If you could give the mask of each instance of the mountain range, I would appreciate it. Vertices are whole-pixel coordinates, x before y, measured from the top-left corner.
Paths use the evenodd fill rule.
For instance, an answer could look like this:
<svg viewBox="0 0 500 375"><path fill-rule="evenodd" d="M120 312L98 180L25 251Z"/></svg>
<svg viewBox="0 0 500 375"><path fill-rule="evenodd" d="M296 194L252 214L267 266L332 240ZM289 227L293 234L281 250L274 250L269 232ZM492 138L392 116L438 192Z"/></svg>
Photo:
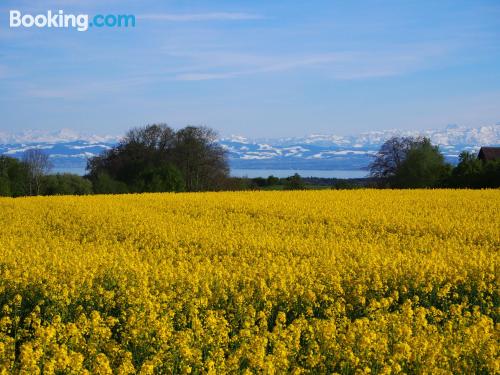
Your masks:
<svg viewBox="0 0 500 375"><path fill-rule="evenodd" d="M455 125L449 125L443 129L419 131L388 130L382 131L373 131L351 136L343 136L324 134L312 134L304 137L268 138L251 139L240 136L221 137L218 141L227 151L231 168L240 169L306 169L327 170L331 169L344 170L366 169L372 158L384 141L393 136L425 136L430 138L433 144L439 145L441 151L449 162L455 163L460 152L465 150L475 152L482 146L500 146L500 122L494 125L471 128ZM87 158L94 156L114 146L120 140L120 136L84 134L68 129L63 129L56 132L46 132L33 130L16 133L0 132L0 154L21 157L28 148L40 148L50 155L55 171L71 171L83 174Z"/></svg>

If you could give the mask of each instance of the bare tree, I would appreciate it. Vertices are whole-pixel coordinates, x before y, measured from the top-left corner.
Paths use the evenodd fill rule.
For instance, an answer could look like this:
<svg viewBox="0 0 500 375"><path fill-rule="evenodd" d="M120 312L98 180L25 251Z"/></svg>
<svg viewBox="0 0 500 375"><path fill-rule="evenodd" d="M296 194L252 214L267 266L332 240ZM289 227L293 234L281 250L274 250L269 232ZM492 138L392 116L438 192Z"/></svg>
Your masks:
<svg viewBox="0 0 500 375"><path fill-rule="evenodd" d="M369 165L370 173L373 177L386 178L394 176L396 172L404 161L411 148L418 144L423 142L423 138L419 137L418 138L412 137L392 137L383 144L378 152L374 157L373 162Z"/></svg>
<svg viewBox="0 0 500 375"><path fill-rule="evenodd" d="M50 171L52 167L52 165L49 159L49 156L40 149L35 148L26 150L23 156L23 162L27 165L28 169L29 177L29 195L40 195L41 181L42 177Z"/></svg>

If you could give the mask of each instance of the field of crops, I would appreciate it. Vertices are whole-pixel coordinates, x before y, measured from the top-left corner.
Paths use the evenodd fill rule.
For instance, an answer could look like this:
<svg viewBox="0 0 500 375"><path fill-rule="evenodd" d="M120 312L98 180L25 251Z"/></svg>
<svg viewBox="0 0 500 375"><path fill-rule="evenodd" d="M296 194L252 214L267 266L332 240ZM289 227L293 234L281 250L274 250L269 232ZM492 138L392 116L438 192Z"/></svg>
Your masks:
<svg viewBox="0 0 500 375"><path fill-rule="evenodd" d="M343 373L434 373L499 373L500 365L498 341L500 337L499 308L500 191L353 191L256 192L130 195L115 196L0 198L0 373L118 374L222 373Z"/></svg>

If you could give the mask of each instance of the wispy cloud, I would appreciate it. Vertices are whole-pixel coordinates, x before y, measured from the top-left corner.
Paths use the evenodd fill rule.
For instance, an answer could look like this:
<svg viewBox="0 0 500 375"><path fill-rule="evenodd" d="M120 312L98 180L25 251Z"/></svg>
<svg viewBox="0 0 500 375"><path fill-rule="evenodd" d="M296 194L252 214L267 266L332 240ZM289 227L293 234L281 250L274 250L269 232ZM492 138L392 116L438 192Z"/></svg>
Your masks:
<svg viewBox="0 0 500 375"><path fill-rule="evenodd" d="M297 68L324 64L342 60L344 57L339 54L324 54L308 56L283 58L268 56L250 56L246 55L244 59L237 55L231 55L228 60L226 55L226 63L238 63L242 66L248 67L244 69L222 72L213 72L209 73L195 72L182 73L175 76L175 80L186 81L198 81L220 79L225 79L254 74L292 70ZM248 68L249 65L253 65L253 68ZM221 62L221 59L214 59L217 61Z"/></svg>
<svg viewBox="0 0 500 375"><path fill-rule="evenodd" d="M126 78L113 80L105 79L97 81L90 81L85 84L74 82L60 82L58 86L54 85L50 88L32 83L24 92L26 96L43 99L75 99L92 96L96 92L104 92L115 93L125 91L133 87L141 87L171 81L207 81L233 79L270 73L293 72L302 69L319 70L324 77L334 80L356 80L395 76L406 74L426 68L429 61L438 61L439 51L431 46L427 48L412 46L411 52L395 48L388 52L349 51L333 53L293 55L272 55L220 52L209 52L191 53L184 55L177 53L172 55L181 58L189 57L189 61L183 68L157 69L130 75ZM0 65L0 78L2 71Z"/></svg>
<svg viewBox="0 0 500 375"><path fill-rule="evenodd" d="M251 20L257 20L265 18L262 15L249 13L235 12L212 12L210 13L196 13L174 14L167 13L161 14L144 14L136 16L138 19L162 21L177 22L184 22L207 21L228 21Z"/></svg>
<svg viewBox="0 0 500 375"><path fill-rule="evenodd" d="M431 46L412 46L401 49L395 47L392 51L355 51L289 56L280 56L244 55L221 53L206 54L208 53L194 54L188 56L196 63L203 61L210 61L210 63L196 69L188 70L175 75L175 79L181 81L200 81L235 78L250 75L274 72L283 72L301 69L322 69L326 77L339 80L350 80L365 79L400 75L429 67L429 61L439 61L439 57L444 55L449 51Z"/></svg>

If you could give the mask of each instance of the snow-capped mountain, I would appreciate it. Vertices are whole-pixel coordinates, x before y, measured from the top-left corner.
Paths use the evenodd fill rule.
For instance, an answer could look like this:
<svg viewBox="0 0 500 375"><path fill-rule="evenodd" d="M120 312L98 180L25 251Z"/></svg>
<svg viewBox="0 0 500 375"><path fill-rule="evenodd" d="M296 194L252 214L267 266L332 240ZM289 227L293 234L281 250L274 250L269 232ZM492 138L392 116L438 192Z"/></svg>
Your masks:
<svg viewBox="0 0 500 375"><path fill-rule="evenodd" d="M349 170L366 168L382 143L392 136L425 136L430 138L433 143L439 145L442 152L449 161L454 162L461 151L466 150L475 152L482 146L500 146L500 123L495 125L472 128L450 125L443 129L420 131L404 131L398 130L374 131L352 136L346 136L315 134L303 137L264 139L251 139L240 136L223 137L217 141L227 150L231 167L243 169L340 169ZM81 134L69 129L64 129L57 132L48 133L39 131L27 131L15 134L0 133L0 153L20 158L28 148L42 148L49 154L57 171L77 171L82 174L88 158L99 154L119 142L120 136L102 136Z"/></svg>
<svg viewBox="0 0 500 375"><path fill-rule="evenodd" d="M233 165L239 168L256 168L331 169L352 169L365 168L370 162L372 157L386 140L394 136L422 136L429 137L433 144L439 145L441 151L450 162L456 162L459 153L465 150L475 152L482 146L489 145L500 145L500 123L494 125L475 128L468 128L455 125L450 125L443 129L420 131L406 131L396 130L374 131L352 136L343 136L323 134L314 134L304 137L269 139L259 139L251 140L240 136L224 138L219 141L228 151Z"/></svg>
<svg viewBox="0 0 500 375"><path fill-rule="evenodd" d="M50 144L63 143L82 141L90 144L102 142L107 143L112 143L116 142L121 138L118 136L113 136L109 135L103 136L87 134L78 132L71 129L63 129L53 132L49 132L38 130L26 130L21 132L15 133L0 132L0 144L27 144L46 143Z"/></svg>
<svg viewBox="0 0 500 375"><path fill-rule="evenodd" d="M223 141L230 141L242 143L269 143L282 146L297 144L311 144L321 146L329 146L333 145L355 147L362 147L376 145L381 145L384 141L393 136L422 136L429 137L433 143L442 146L473 145L498 144L500 141L500 122L494 125L472 128L468 128L455 125L449 125L443 129L433 130L414 131L396 130L372 131L350 136L343 136L324 134L312 134L305 137L301 137L266 139L256 139L252 140L239 136L234 136L220 139Z"/></svg>

